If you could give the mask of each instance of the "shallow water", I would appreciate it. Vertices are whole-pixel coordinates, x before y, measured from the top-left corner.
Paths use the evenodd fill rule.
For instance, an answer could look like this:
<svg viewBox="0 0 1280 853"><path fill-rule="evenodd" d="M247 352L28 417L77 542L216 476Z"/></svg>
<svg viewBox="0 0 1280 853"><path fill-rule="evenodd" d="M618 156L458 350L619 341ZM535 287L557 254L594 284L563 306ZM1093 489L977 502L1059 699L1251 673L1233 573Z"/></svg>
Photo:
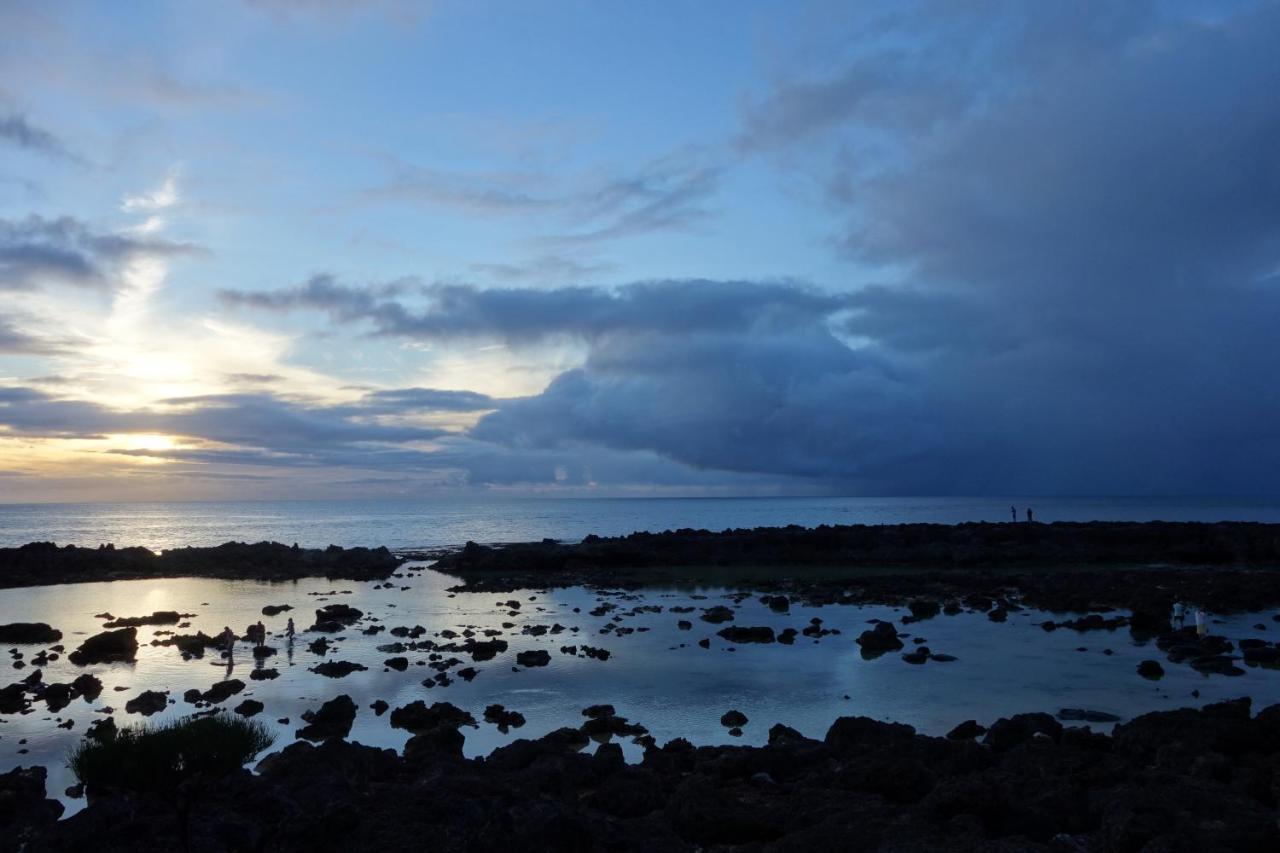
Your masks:
<svg viewBox="0 0 1280 853"><path fill-rule="evenodd" d="M581 708L611 702L620 714L648 727L659 743L681 736L700 744L766 742L768 727L779 721L819 738L838 716L858 714L912 724L925 733L942 734L966 718L986 723L1011 713L1081 707L1132 717L1141 713L1250 695L1257 708L1280 701L1280 671L1251 668L1237 678L1201 675L1187 666L1169 664L1155 647L1135 644L1126 629L1110 632L1043 631L1038 625L1050 614L1016 610L1003 625L974 613L938 617L899 628L926 639L931 650L958 656L956 663L906 664L897 652L864 661L854 640L874 617L900 622L906 611L882 606L793 607L789 614L776 614L752 597L740 601L733 624L804 628L814 616L843 633L814 640L800 636L795 645L731 645L714 634L720 628L669 608L734 603L734 595L723 589L651 589L624 596L579 588L511 593L447 593L456 580L426 569L399 582L411 589L373 589L372 583L313 580L285 583L191 579L130 581L0 591L0 622L44 621L63 631L68 652L102 626L97 612L131 617L167 609L196 614L182 633L217 634L226 624L241 632L260 617L274 634L292 614L300 630L311 624L314 609L332 602L351 604L389 627L423 625L428 640L441 629L498 628L511 647L493 661L475 663L478 678L428 689L420 683L435 671L415 664L405 673L384 669L377 646L397 640L386 632L369 637L359 632L369 620L348 631L326 658L364 663L370 670L332 680L307 671L322 659L305 648L316 635L301 632L290 654L282 636L268 639L281 653L266 662L282 673L275 681L251 681L252 658L242 643L230 676L246 681L246 690L222 704L228 710L249 697L267 705L258 718L277 732L276 750L292 742L302 712L344 692L360 706L351 739L398 749L409 736L367 708L378 697L396 707L417 699L453 702L481 719L485 705L499 703L524 714L528 724L505 735L487 722L465 730L467 755L486 754L504 742L582 723ZM186 662L175 648L148 646L155 633L173 628L143 626L137 663L78 667L63 658L45 668L45 682L68 681L86 670L103 679L104 692L92 706L78 699L55 718L38 702L34 712L0 721L0 773L20 765L48 765L50 793L59 795L73 781L62 762L102 706L114 706L117 725L143 721L123 712L124 703L144 689L168 689L176 703L150 721L177 718L193 710L180 696L188 688L206 689L228 675L215 651ZM1224 618L1212 631L1236 639L1280 632L1268 613ZM517 651L545 647L552 655L550 666L512 671ZM605 647L613 653L609 661L567 657L558 648L573 643ZM718 719L734 707L750 718L741 738L730 737ZM1163 661L1167 675L1155 683L1136 676L1136 664L1147 657ZM519 634L521 626L558 623L580 631L538 637ZM273 617L259 616L264 604L292 604L296 610ZM609 621L638 630L626 636L598 633ZM588 613L603 600L617 604L617 611L596 617ZM632 607L660 605L665 612L624 616ZM498 603L515 597L523 605L514 617ZM641 751L627 739L621 743L633 761ZM406 652L411 662L426 661L427 652ZM76 721L70 731L55 728L57 719ZM691 632L676 629L680 618L694 622ZM695 645L703 637L711 638L710 650ZM32 671L13 671L14 681ZM64 799L71 811L82 803Z"/></svg>
<svg viewBox="0 0 1280 853"><path fill-rule="evenodd" d="M39 540L93 547L107 542L161 549L215 545L229 540L297 542L305 547L380 545L401 550L460 545L471 538L480 542L536 541L546 537L576 541L591 533L607 536L682 528L721 529L781 525L936 523L1009 520L1009 506L1032 507L1040 521L1280 521L1280 497L1240 498L1172 497L770 497L748 498L510 498L486 495L433 500L255 501L49 504L0 504L0 548Z"/></svg>

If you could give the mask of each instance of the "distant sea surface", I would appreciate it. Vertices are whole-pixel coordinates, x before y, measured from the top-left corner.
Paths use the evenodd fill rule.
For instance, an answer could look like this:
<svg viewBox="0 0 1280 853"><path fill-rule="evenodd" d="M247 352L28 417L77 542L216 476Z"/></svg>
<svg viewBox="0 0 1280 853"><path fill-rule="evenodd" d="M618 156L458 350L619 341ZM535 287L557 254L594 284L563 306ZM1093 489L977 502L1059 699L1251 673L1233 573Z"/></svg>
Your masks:
<svg viewBox="0 0 1280 853"><path fill-rule="evenodd" d="M215 545L229 540L297 542L304 547L382 545L399 550L459 545L469 540L488 543L538 540L547 537L575 542L588 534L613 535L682 528L722 529L795 524L883 524L924 522L1009 521L1009 506L1017 506L1020 520L1030 505L1038 521L1144 520L1280 522L1280 498L1023 498L837 498L470 498L454 500L272 501L52 504L0 504L0 547L44 540L90 547L105 543L146 546L153 549Z"/></svg>

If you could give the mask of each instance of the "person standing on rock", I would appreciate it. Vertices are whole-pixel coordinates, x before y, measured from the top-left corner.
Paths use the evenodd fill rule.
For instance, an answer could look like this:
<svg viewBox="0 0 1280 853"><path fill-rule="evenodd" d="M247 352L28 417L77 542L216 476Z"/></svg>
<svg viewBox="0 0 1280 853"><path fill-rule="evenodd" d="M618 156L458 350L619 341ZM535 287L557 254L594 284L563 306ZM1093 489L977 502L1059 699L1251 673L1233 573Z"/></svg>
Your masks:
<svg viewBox="0 0 1280 853"><path fill-rule="evenodd" d="M1175 601L1173 605L1171 623L1176 624L1178 628L1182 628L1185 623L1185 607L1181 601Z"/></svg>
<svg viewBox="0 0 1280 853"><path fill-rule="evenodd" d="M1015 524L1017 520L1017 512L1016 507L1011 505L1010 509L1011 513L1011 519Z"/></svg>
<svg viewBox="0 0 1280 853"><path fill-rule="evenodd" d="M1026 510L1026 520L1029 524L1034 520L1032 508L1028 507Z"/></svg>
<svg viewBox="0 0 1280 853"><path fill-rule="evenodd" d="M233 657L235 640L235 634L229 626L225 626L222 636L227 656L229 661Z"/></svg>
<svg viewBox="0 0 1280 853"><path fill-rule="evenodd" d="M288 640L292 641L295 634L295 627L293 618L288 618L285 634Z"/></svg>
<svg viewBox="0 0 1280 853"><path fill-rule="evenodd" d="M1203 638L1207 635L1206 615L1204 609L1197 609L1196 614L1196 627L1197 635L1199 638Z"/></svg>
<svg viewBox="0 0 1280 853"><path fill-rule="evenodd" d="M257 648L262 648L265 644L266 631L265 626L260 620L254 627L254 637Z"/></svg>

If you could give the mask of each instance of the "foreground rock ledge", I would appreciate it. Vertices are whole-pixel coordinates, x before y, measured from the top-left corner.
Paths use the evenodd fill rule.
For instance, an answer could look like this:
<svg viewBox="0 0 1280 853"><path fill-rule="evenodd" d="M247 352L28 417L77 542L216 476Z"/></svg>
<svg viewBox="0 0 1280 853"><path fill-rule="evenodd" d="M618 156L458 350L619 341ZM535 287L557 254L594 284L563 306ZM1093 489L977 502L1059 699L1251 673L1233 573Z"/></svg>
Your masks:
<svg viewBox="0 0 1280 853"><path fill-rule="evenodd" d="M858 718L837 719L822 742L774 725L766 747L694 747L681 739L647 750L640 765L626 765L616 743L575 751L584 740L561 730L536 741L518 740L483 759L463 759L461 733L448 724L414 736L403 755L333 739L316 746L299 742L260 762L260 777L245 772L212 786L192 813L192 850L677 850L1057 851L1280 850L1275 801L1280 790L1280 705L1252 717L1248 699L1205 707L1149 714L1117 727L1113 736L1066 728L1046 714L1020 715L993 723L985 742L919 736L908 726ZM13 777L28 803L10 813L12 838L25 838L32 850L178 849L177 819L165 802L90 792L88 809L58 824L32 793L28 778Z"/></svg>
<svg viewBox="0 0 1280 853"><path fill-rule="evenodd" d="M226 579L291 580L307 577L356 580L380 580L389 577L402 561L385 548L347 548L305 549L269 542L253 544L230 542L214 547L172 549L159 554L142 547L115 548L110 546L96 548L62 547L41 541L16 548L0 548L0 588L69 583L173 577L202 577Z"/></svg>

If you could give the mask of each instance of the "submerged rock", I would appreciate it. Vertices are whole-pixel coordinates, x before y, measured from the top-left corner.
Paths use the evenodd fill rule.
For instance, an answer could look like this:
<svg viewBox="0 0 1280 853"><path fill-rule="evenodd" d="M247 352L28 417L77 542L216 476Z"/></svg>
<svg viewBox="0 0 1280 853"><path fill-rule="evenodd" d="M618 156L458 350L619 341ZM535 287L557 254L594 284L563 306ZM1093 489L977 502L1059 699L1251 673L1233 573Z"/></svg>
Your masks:
<svg viewBox="0 0 1280 853"><path fill-rule="evenodd" d="M324 662L308 669L310 671L331 678L342 678L353 672L367 670L366 666L354 662L333 660Z"/></svg>
<svg viewBox="0 0 1280 853"><path fill-rule="evenodd" d="M152 625L173 625L181 621L184 615L175 611L156 611L150 615L137 617L119 618L105 622L103 628L115 628L136 627Z"/></svg>

